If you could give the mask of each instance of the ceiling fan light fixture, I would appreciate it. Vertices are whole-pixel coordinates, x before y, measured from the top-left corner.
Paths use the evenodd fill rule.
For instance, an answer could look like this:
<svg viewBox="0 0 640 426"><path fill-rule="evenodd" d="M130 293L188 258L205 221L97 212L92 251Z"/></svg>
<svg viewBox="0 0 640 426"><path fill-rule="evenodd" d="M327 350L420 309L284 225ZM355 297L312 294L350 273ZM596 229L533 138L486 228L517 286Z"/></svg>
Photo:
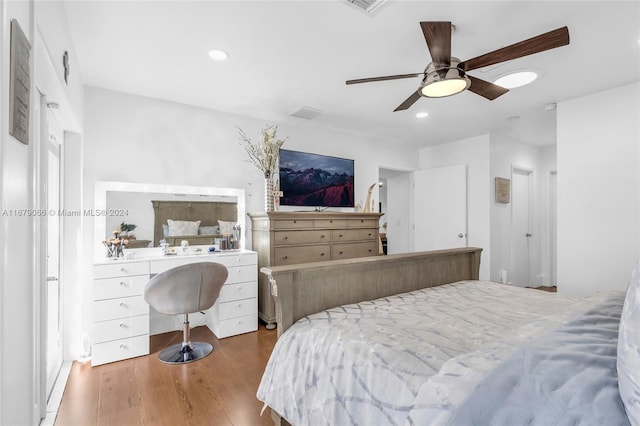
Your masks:
<svg viewBox="0 0 640 426"><path fill-rule="evenodd" d="M436 68L433 63L428 66L426 72L426 76L421 87L420 92L422 96L434 98L445 97L457 94L467 89L471 83L463 70L457 67L459 59L451 57L451 66Z"/></svg>

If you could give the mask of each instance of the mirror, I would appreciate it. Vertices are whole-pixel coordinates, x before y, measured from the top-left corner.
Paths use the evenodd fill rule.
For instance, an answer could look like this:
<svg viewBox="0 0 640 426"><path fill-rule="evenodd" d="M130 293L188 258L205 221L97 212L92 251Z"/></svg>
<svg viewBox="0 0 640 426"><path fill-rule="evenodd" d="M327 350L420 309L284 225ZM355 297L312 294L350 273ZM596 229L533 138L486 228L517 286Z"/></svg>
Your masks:
<svg viewBox="0 0 640 426"><path fill-rule="evenodd" d="M141 242L145 240L153 241L154 216L151 200L204 201L229 202L237 205L237 221L246 231L245 189L170 185L98 181L95 186L94 235L96 246L94 252L96 258L104 258L106 254L105 248L102 243L122 222L137 225L133 232ZM241 238L241 247L245 247L244 239L246 234L243 230Z"/></svg>

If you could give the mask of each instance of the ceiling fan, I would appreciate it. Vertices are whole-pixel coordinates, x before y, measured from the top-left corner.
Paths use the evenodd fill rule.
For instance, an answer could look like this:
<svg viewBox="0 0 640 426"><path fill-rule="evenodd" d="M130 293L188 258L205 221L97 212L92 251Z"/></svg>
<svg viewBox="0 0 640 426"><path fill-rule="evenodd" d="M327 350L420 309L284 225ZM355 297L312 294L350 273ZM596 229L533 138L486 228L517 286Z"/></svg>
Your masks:
<svg viewBox="0 0 640 426"><path fill-rule="evenodd" d="M452 23L447 21L437 21L433 22L419 22L425 38L432 60L423 72L419 73L405 74L350 80L345 81L347 85L370 82L409 78L423 76L420 87L393 111L409 109L421 96L430 97L444 97L459 93L467 89L489 100L493 100L507 92L507 89L492 83L467 74L468 71L515 59L559 47L569 44L569 32L566 26L490 52L462 62L456 57L451 56L451 47Z"/></svg>

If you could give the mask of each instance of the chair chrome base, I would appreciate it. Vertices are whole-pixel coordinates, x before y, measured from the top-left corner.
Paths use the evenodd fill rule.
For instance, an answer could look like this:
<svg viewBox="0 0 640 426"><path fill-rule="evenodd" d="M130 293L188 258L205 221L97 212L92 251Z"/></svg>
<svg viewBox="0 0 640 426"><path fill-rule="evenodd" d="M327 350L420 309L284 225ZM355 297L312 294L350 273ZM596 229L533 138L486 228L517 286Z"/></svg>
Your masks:
<svg viewBox="0 0 640 426"><path fill-rule="evenodd" d="M184 345L183 343L175 344L166 348L159 353L158 357L163 363L172 364L184 364L199 360L209 355L214 350L211 344L204 342L193 342L188 345Z"/></svg>

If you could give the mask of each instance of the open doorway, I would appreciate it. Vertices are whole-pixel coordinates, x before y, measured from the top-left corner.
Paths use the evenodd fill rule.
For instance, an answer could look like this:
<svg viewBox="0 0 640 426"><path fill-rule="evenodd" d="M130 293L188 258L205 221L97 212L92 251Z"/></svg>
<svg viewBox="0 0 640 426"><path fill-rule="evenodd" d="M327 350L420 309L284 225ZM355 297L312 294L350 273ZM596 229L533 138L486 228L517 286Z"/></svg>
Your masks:
<svg viewBox="0 0 640 426"><path fill-rule="evenodd" d="M403 253L411 251L410 226L411 197L410 199L411 172L406 170L398 170L386 168L379 168L379 183L380 211L383 215L380 220L380 233L383 238L383 246L386 254L390 254Z"/></svg>

